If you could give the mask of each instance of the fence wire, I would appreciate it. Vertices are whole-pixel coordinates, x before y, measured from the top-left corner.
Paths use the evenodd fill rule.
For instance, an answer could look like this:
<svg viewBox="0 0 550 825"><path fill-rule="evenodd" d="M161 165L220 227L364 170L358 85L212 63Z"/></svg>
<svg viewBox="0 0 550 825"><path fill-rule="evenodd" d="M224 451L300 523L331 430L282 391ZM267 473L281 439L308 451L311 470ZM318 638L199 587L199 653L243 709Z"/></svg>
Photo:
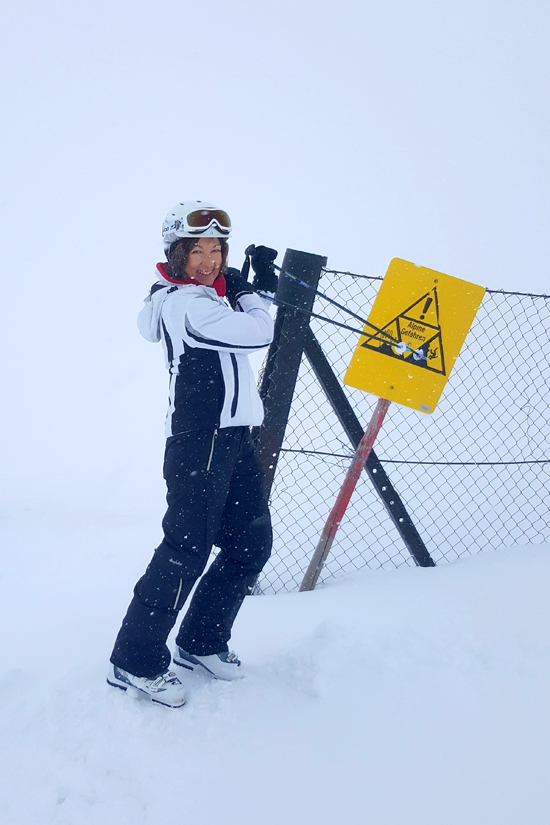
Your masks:
<svg viewBox="0 0 550 825"><path fill-rule="evenodd" d="M374 448L436 564L494 548L516 544L535 544L550 541L550 408L550 297L488 290L435 412L431 416L392 404ZM271 506L274 529L274 552L258 583L261 593L297 590L336 496L354 451L304 355L272 491ZM365 472L359 481L319 581L366 567L390 569L414 563ZM382 279L325 269L318 290L366 319ZM359 336L327 321L311 318L311 326L337 377L342 381ZM378 399L359 390L343 387L361 423L366 427ZM358 326L345 311L317 298L313 311L339 323Z"/></svg>

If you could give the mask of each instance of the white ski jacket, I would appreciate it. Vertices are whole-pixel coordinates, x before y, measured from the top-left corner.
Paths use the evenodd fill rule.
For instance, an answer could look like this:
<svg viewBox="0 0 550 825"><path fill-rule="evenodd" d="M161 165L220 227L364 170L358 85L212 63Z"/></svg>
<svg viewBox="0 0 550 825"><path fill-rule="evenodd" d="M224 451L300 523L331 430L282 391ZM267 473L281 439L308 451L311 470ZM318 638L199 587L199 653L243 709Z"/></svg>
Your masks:
<svg viewBox="0 0 550 825"><path fill-rule="evenodd" d="M263 407L247 356L269 345L273 336L273 322L268 309L269 303L257 294L242 294L237 301L238 311L234 311L211 287L189 284L171 286L160 280L152 288L138 317L138 327L144 338L152 342L162 341L170 377L169 404L166 421L166 437L196 429L211 429L235 426L259 426L263 419Z"/></svg>

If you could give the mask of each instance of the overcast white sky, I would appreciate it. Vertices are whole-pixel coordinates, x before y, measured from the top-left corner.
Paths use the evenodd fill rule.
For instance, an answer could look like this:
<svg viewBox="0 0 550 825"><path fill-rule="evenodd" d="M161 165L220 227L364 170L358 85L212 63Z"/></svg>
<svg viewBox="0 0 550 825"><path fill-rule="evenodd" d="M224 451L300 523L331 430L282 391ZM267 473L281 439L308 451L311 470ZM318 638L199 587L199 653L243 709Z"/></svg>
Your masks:
<svg viewBox="0 0 550 825"><path fill-rule="evenodd" d="M185 2L20 0L4 5L0 29L1 121L0 253L3 278L4 336L9 355L2 374L12 412L3 412L2 424L11 444L6 450L18 472L27 475L38 458L47 466L54 453L42 453L46 440L58 446L97 428L116 444L131 431L143 433L143 411L131 415L120 394L131 381L165 380L157 349L136 341L135 316L160 256L160 225L167 210L179 199L202 198L229 210L235 226L230 263L241 265L243 247L252 242L328 255L329 266L372 275L383 275L392 257L400 257L489 287L549 293L549 40L550 5L542 0L390 0ZM164 394L157 406L155 385L150 419L163 416ZM25 437L31 445L23 460L15 448Z"/></svg>
<svg viewBox="0 0 550 825"><path fill-rule="evenodd" d="M127 242L140 250L135 259L145 271L158 253L159 223L172 203L183 198L208 198L229 210L236 225L234 262L240 262L241 247L252 240L329 255L330 265L380 275L395 255L496 288L542 289L548 253L549 38L550 4L540 1L443 0L319 1L153 2L22 0L5 8L0 53L5 81L2 97L4 183L2 189L3 256L22 245L34 247L48 271L74 251L92 245L96 278L109 271L108 260ZM121 271L120 277L136 280L137 272Z"/></svg>

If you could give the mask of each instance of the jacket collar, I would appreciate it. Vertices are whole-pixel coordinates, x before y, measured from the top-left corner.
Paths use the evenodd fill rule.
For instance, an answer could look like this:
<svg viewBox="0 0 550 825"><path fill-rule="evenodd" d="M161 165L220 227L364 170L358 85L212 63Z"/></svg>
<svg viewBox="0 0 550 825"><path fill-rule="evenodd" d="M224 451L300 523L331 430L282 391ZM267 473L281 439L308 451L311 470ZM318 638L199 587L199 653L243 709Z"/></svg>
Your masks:
<svg viewBox="0 0 550 825"><path fill-rule="evenodd" d="M206 286L193 279L187 277L181 280L172 278L169 267L168 262L159 262L156 267L158 272L163 280L175 285L184 285L188 284L200 286ZM212 287L220 297L224 297L226 293L226 282L223 275L219 275L216 279Z"/></svg>

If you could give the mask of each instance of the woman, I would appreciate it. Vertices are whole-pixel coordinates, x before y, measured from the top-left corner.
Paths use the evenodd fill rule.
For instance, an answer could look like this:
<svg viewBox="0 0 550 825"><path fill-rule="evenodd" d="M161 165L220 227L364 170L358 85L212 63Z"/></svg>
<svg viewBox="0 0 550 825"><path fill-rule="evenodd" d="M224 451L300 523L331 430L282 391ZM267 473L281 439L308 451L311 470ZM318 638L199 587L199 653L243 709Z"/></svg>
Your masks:
<svg viewBox="0 0 550 825"><path fill-rule="evenodd" d="M221 679L239 679L244 673L239 659L228 648L231 628L242 603L267 560L271 549L271 526L261 471L248 428L262 424L263 410L247 355L268 346L274 332L268 302L256 292L275 293L277 280L272 263L277 253L264 247L252 248L253 288L237 270L228 270L226 265L231 224L227 214L208 203L197 201L178 204L167 216L162 227L167 263L158 264L159 281L153 286L137 321L141 334L152 343L162 340L170 377L169 407L166 422L166 448L164 464L168 508L162 523L164 537L138 584L114 646L107 682L116 687L141 691L160 703L177 708L185 702L183 684L169 668L172 656L165 642L196 580L202 576L178 632L173 662L184 670L202 672ZM213 544L221 550L203 575Z"/></svg>

